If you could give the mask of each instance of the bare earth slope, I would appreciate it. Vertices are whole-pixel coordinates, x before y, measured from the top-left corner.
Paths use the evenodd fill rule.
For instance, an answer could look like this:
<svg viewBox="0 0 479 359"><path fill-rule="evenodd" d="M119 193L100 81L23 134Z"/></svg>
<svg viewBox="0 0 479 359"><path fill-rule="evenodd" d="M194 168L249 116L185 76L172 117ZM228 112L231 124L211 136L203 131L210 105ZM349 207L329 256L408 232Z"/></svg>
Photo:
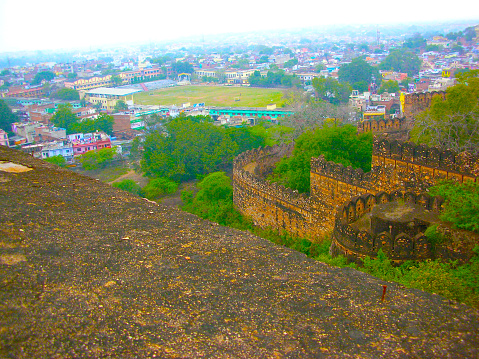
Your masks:
<svg viewBox="0 0 479 359"><path fill-rule="evenodd" d="M337 358L479 357L479 313L471 308L453 303L438 296L388 283L387 299L381 303L382 281L354 270L332 268L250 234L218 226L186 213L142 200L95 180L64 170L16 151L0 146L0 160L29 166L32 170L20 173L0 172L0 357L35 358L111 357L116 358L159 357L163 358L214 357L264 358L279 357L303 358L320 357Z"/></svg>

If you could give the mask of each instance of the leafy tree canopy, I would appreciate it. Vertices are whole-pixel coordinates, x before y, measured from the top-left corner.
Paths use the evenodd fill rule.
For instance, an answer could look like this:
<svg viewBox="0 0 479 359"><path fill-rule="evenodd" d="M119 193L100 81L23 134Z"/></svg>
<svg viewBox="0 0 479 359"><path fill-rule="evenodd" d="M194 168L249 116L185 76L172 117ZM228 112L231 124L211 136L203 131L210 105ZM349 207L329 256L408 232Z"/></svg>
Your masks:
<svg viewBox="0 0 479 359"><path fill-rule="evenodd" d="M117 182L113 183L112 186L131 193L138 196L141 192L142 190L140 186L134 181L130 179L124 179L124 180Z"/></svg>
<svg viewBox="0 0 479 359"><path fill-rule="evenodd" d="M264 87L273 87L277 86L292 87L298 87L301 85L301 81L296 76L292 75L288 75L282 70L275 72L269 70L266 77L262 77L259 71L255 71L248 79L249 83L253 86Z"/></svg>
<svg viewBox="0 0 479 359"><path fill-rule="evenodd" d="M66 165L66 161L64 157L60 155L56 155L58 156L54 156L47 158L45 158L44 161L54 164L58 166L63 167Z"/></svg>
<svg viewBox="0 0 479 359"><path fill-rule="evenodd" d="M394 50L380 63L379 68L383 70L390 70L403 73L407 73L410 77L418 74L421 66L421 61L417 55L411 52L402 50Z"/></svg>
<svg viewBox="0 0 479 359"><path fill-rule="evenodd" d="M155 130L147 136L142 144L143 149L143 158L141 162L141 166L146 175L154 177L167 177L177 181L188 180L215 171L231 163L238 147L226 133L226 129L219 127L207 122L201 122L188 118L176 118L165 125L165 134ZM135 146L141 145L137 139Z"/></svg>
<svg viewBox="0 0 479 359"><path fill-rule="evenodd" d="M57 110L50 120L56 127L67 129L67 133L72 133L70 130L72 125L76 123L78 119L76 115L72 113L72 108L71 104L60 104Z"/></svg>
<svg viewBox="0 0 479 359"><path fill-rule="evenodd" d="M0 128L7 132L11 132L12 130L10 125L18 120L16 115L15 115L7 104L4 100L0 99Z"/></svg>
<svg viewBox="0 0 479 359"><path fill-rule="evenodd" d="M404 42L403 47L413 50L419 50L426 47L427 43L426 39L423 38L420 33L416 33L411 37L409 38Z"/></svg>
<svg viewBox="0 0 479 359"><path fill-rule="evenodd" d="M411 139L417 143L424 143L430 146L436 146L443 149L451 149L458 152L467 151L479 154L479 69L467 72L459 73L456 75L459 83L457 85L450 87L446 90L446 99L444 100L439 96L435 96L432 101L430 108L424 111L416 116L414 128L411 132Z"/></svg>
<svg viewBox="0 0 479 359"><path fill-rule="evenodd" d="M111 135L113 131L113 127L114 119L111 115L104 114L100 114L96 119L87 119L80 122L76 122L71 125L67 130L68 133L92 133L98 131L102 131L109 135Z"/></svg>
<svg viewBox="0 0 479 359"><path fill-rule="evenodd" d="M399 85L397 81L391 80L386 80L388 81L383 81L379 90L379 93L385 93L383 92L391 93L395 93L399 92Z"/></svg>
<svg viewBox="0 0 479 359"><path fill-rule="evenodd" d="M349 83L339 83L336 79L328 77L329 78L315 78L312 80L312 84L319 98L332 104L348 103L349 99L352 89Z"/></svg>
<svg viewBox="0 0 479 359"><path fill-rule="evenodd" d="M78 160L82 165L85 170L94 170L106 167L114 158L117 154L116 147L111 148L105 148L97 150L87 152L80 156L79 156Z"/></svg>
<svg viewBox="0 0 479 359"><path fill-rule="evenodd" d="M80 97L78 91L74 89L66 88L62 88L52 94L51 97L67 101L76 101L80 100Z"/></svg>
<svg viewBox="0 0 479 359"><path fill-rule="evenodd" d="M49 71L41 71L36 74L32 82L32 84L36 85L41 83L44 80L48 82L54 79L55 78L55 74L53 72Z"/></svg>
<svg viewBox="0 0 479 359"><path fill-rule="evenodd" d="M431 195L436 196L438 195L443 197L445 201L444 208L441 215L441 219L445 221L452 222L455 227L473 231L479 233L479 183L468 181L461 184L453 181L443 181L428 190Z"/></svg>
<svg viewBox="0 0 479 359"><path fill-rule="evenodd" d="M172 69L175 74L187 73L192 74L194 71L193 66L189 63L185 61L185 62L178 61L180 62L176 62L171 65Z"/></svg>
<svg viewBox="0 0 479 359"><path fill-rule="evenodd" d="M118 100L115 106L114 110L117 112L119 112L128 110L128 105L122 100Z"/></svg>
<svg viewBox="0 0 479 359"><path fill-rule="evenodd" d="M339 81L343 83L347 82L351 85L353 89L358 90L362 92L367 91L370 83L374 82L377 84L379 84L382 78L379 73L378 69L368 64L363 58L357 57L352 60L351 63L342 65L338 71L338 75Z"/></svg>
<svg viewBox="0 0 479 359"><path fill-rule="evenodd" d="M243 229L247 221L241 215L233 206L233 190L230 178L223 172L214 172L205 177L197 186L199 190L194 198L192 192L186 191L182 193L182 199L184 203L183 209L189 212L223 225L226 225Z"/></svg>
<svg viewBox="0 0 479 359"><path fill-rule="evenodd" d="M361 168L365 172L370 171L372 154L372 134L369 132L357 135L357 128L352 125L339 126L329 123L314 131L308 131L304 133L296 140L295 147L291 156L280 160L277 164L271 179L300 192L309 192L310 188L310 172L311 168L310 163L312 157L318 157L323 154L326 160L341 163L345 166L351 166L355 168Z"/></svg>

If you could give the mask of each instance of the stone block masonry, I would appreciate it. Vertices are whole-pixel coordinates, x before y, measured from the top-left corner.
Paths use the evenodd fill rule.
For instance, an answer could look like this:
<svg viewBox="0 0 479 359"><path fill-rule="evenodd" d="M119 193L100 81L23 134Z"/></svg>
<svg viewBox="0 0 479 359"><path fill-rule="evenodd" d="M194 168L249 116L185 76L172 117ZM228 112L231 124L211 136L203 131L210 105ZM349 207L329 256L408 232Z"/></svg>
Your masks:
<svg viewBox="0 0 479 359"><path fill-rule="evenodd" d="M479 159L473 156L446 151L394 140L374 140L371 172L365 173L361 170L326 161L323 157L311 159L311 170L310 174L311 186L309 195L301 194L266 180L265 175L270 172L274 162L279 160L285 155L291 155L292 145L252 150L241 154L235 159L233 175L234 201L236 208L243 214L253 219L256 224L262 227L269 227L303 237L315 239L331 231L334 225L334 217L336 208L354 197L369 193L375 195L381 192L391 193L395 191L408 192L415 194L423 193L432 185L443 179L453 179L460 182L477 180L479 173Z"/></svg>

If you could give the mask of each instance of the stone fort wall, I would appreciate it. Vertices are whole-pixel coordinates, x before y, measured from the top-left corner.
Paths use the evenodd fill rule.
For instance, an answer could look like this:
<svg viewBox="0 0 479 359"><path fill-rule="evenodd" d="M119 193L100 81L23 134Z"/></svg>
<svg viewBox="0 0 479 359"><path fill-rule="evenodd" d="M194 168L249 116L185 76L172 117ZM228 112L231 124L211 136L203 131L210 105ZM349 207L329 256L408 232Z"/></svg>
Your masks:
<svg viewBox="0 0 479 359"><path fill-rule="evenodd" d="M435 95L439 96L444 100L446 96L446 91L434 91L432 92L413 93L405 95L404 100L403 116L408 120L412 120L416 114L429 108L431 104L432 100Z"/></svg>
<svg viewBox="0 0 479 359"><path fill-rule="evenodd" d="M433 248L424 233L427 226L419 221L408 223L402 228L398 226L389 226L389 230L383 230L378 233L369 230L359 229L354 223L371 211L374 205L401 200L405 203L416 204L428 211L439 212L443 200L439 197L432 197L426 193L416 194L409 192L404 193L397 191L392 193L380 192L375 195L367 193L354 198L339 207L336 214L332 240L331 254L335 256L340 254L352 261L359 262L360 258L367 256L376 257L377 252L382 249L389 259L395 262L401 262L407 260L424 260L433 257Z"/></svg>
<svg viewBox="0 0 479 359"><path fill-rule="evenodd" d="M278 146L248 151L239 155L235 160L233 174L234 203L237 209L243 214L253 219L256 224L262 227L269 227L303 237L314 238L333 230L336 208L354 197L369 193L375 195L381 192L391 193L397 191L419 194L441 179L454 179L460 182L468 180L477 181L479 173L479 158L414 144L383 139L374 141L371 172L365 173L361 170L326 161L324 157L312 158L310 177L311 183L310 194L306 195L265 180L265 175L274 163L287 153L291 153L292 145L287 148ZM269 163L264 167L263 162Z"/></svg>

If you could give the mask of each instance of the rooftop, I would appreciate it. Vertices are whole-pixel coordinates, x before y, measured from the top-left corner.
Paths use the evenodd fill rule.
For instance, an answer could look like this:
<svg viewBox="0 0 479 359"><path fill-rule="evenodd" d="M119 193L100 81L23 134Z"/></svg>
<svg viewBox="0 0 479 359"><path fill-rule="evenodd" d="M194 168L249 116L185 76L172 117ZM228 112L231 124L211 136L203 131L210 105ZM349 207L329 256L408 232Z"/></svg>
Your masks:
<svg viewBox="0 0 479 359"><path fill-rule="evenodd" d="M102 88L98 88L87 91L86 94L93 95L102 95L121 96L125 96L140 92L142 91L138 89L124 88L112 88L100 87Z"/></svg>
<svg viewBox="0 0 479 359"><path fill-rule="evenodd" d="M248 233L219 226L184 212L144 200L95 180L55 166L18 151L0 145L0 323L0 357L46 358L51 357L114 357L119 358L156 357L233 357L256 358L284 357L307 358L325 356L329 358L479 357L479 312L467 306L449 301L439 296L385 282L361 272L330 267L287 248L281 247ZM381 301L383 285L387 285L386 301Z"/></svg>

